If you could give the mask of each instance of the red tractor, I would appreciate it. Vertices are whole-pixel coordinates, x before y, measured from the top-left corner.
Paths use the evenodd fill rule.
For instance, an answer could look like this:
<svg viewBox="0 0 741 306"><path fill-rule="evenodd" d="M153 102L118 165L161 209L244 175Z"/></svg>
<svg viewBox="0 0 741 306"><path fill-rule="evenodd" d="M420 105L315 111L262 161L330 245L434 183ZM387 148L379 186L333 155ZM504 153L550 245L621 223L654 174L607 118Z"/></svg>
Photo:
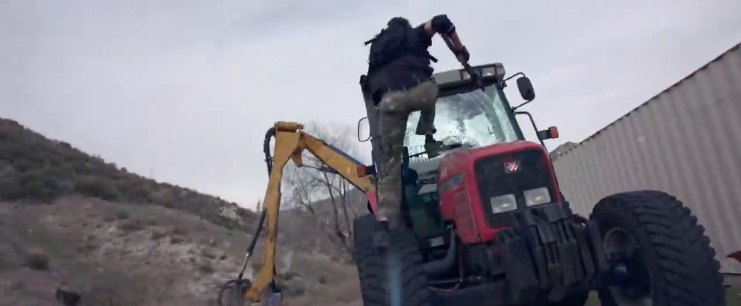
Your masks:
<svg viewBox="0 0 741 306"><path fill-rule="evenodd" d="M376 200L373 166L367 166L331 145L305 132L301 123L278 121L266 133L263 149L270 178L260 219L237 278L226 282L219 291L218 305L253 303L278 306L282 299L281 289L275 280L275 258L282 172L289 161L302 166L302 152L308 151L326 165L322 170L337 173L367 195L368 214L354 221L354 253L365 306L412 306L457 305L472 306L521 305L584 306L590 292L595 291L603 305L710 306L726 305L721 268L703 228L687 207L670 195L660 191L644 190L613 194L597 202L588 218L575 214L561 191L543 140L558 137L555 127L539 132L529 112L517 111L535 97L530 80L522 72L506 78L502 64L492 64L434 74L441 93L436 105L437 143L426 143L424 137L414 133L419 113L409 115L402 167L403 200L402 211L405 227L392 231L389 245L380 248L374 244ZM262 263L253 280L243 275L264 226L267 240ZM525 103L511 107L504 93L507 81L518 75L517 86ZM526 141L516 118L524 114L536 130L539 143ZM274 139L274 149L271 155L270 139Z"/></svg>
<svg viewBox="0 0 741 306"><path fill-rule="evenodd" d="M404 145L403 180L405 229L392 232L389 248L374 247L376 195L369 191L368 214L354 221L355 238L354 257L357 264L364 306L493 305L584 305L590 292L595 291L603 305L714 306L725 305L723 278L708 237L689 209L674 197L661 191L644 190L619 193L605 197L596 204L588 218L574 213L561 191L543 140L558 137L556 128L538 131L530 113L518 110L535 98L530 80L521 72L505 79L505 68L499 63L434 74L441 92L436 108L437 146L425 146L425 138L414 133L419 113L410 114ZM512 108L504 92L508 81L519 74L516 84L525 103ZM517 114L527 116L537 132L538 142L527 142L516 119Z"/></svg>

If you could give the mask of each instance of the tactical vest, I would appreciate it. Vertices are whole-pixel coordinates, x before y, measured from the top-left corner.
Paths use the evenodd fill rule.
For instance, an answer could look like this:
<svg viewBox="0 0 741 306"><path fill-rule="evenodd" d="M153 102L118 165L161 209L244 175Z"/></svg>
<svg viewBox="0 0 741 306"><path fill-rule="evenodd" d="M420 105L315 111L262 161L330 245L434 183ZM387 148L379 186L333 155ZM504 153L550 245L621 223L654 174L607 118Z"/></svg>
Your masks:
<svg viewBox="0 0 741 306"><path fill-rule="evenodd" d="M368 61L368 76L374 71L400 57L407 55L418 57L423 60L424 66L429 66L429 61L438 62L435 58L431 56L427 49L431 42L425 42L423 38L415 29L409 26L392 26L382 30L382 31L372 39L365 42L365 45L370 44L370 49Z"/></svg>

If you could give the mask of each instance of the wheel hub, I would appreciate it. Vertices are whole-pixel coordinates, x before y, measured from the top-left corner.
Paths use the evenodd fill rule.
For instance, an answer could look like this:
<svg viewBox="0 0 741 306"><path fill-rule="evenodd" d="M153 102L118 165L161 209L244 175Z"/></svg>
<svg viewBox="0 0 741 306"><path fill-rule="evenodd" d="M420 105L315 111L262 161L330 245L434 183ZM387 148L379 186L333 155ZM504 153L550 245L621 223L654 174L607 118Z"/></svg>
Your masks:
<svg viewBox="0 0 741 306"><path fill-rule="evenodd" d="M613 228L607 232L603 240L603 248L610 267L610 271L607 281L607 286L613 298L618 305L623 306L649 306L653 305L653 294L651 277L650 272L644 262L637 240L625 230L620 228Z"/></svg>

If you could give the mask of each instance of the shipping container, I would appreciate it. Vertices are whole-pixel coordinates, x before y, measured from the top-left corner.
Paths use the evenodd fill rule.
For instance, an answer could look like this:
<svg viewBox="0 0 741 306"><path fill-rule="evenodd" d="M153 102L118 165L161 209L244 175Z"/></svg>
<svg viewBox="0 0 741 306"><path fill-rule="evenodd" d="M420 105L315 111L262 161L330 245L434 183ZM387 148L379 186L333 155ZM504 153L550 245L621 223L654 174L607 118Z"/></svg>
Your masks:
<svg viewBox="0 0 741 306"><path fill-rule="evenodd" d="M675 196L691 209L705 228L724 273L741 273L741 264L725 256L741 248L741 140L741 50L737 45L723 54L580 143L563 148L552 154L555 170L563 192L577 213L587 216L596 202L607 195L626 191L648 189L665 191Z"/></svg>

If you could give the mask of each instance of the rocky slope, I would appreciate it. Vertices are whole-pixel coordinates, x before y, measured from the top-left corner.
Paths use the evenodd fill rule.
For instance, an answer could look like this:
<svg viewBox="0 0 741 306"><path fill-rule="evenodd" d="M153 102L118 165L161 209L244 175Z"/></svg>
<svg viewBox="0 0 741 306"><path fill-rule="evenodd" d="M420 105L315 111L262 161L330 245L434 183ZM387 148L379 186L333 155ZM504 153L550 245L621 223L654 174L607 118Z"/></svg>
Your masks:
<svg viewBox="0 0 741 306"><path fill-rule="evenodd" d="M50 201L60 196L76 194L112 201L158 205L185 211L202 217L214 223L229 227L239 227L255 220L255 214L219 198L199 193L191 189L155 181L130 172L96 156L91 156L76 149L68 143L49 139L22 126L14 121L0 118L0 200Z"/></svg>
<svg viewBox="0 0 741 306"><path fill-rule="evenodd" d="M157 182L126 171L97 157L90 156L65 143L47 139L13 121L0 119L0 305L58 305L53 294L58 286L83 294L83 305L211 305L220 283L236 275L257 218L255 214L232 203L185 188ZM278 261L279 283L284 287L288 305L359 305L355 270L346 251L326 231L328 218L295 209L281 214ZM326 204L319 204L317 210L324 214ZM259 265L260 257L256 256L253 266Z"/></svg>

